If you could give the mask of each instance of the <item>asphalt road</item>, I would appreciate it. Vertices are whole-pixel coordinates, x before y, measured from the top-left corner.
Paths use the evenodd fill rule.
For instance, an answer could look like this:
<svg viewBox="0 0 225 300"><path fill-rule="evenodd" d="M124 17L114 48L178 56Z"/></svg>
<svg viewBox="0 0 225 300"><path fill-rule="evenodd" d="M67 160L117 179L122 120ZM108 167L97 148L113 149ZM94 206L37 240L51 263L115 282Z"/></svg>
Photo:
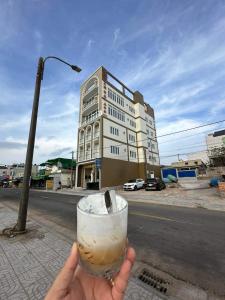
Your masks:
<svg viewBox="0 0 225 300"><path fill-rule="evenodd" d="M193 209L161 205L153 205L133 202L129 204L129 214L128 235L130 243L136 248L138 260L145 262L178 278L211 291L221 296L225 296L225 212L220 212L197 208ZM29 207L57 220L57 223L72 230L76 230L76 204L80 197L78 196L50 193L35 191L30 191ZM20 190L0 189L0 201L18 203Z"/></svg>

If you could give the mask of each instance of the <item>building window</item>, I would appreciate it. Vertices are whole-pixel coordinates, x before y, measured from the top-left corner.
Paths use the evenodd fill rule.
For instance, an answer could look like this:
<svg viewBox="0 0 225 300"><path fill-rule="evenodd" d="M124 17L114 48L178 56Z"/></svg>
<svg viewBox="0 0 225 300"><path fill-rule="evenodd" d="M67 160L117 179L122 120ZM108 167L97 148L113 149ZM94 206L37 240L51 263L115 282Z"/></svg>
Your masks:
<svg viewBox="0 0 225 300"><path fill-rule="evenodd" d="M136 158L136 152L131 150L130 151L130 157L132 158Z"/></svg>
<svg viewBox="0 0 225 300"><path fill-rule="evenodd" d="M130 120L130 125L135 128L136 128L136 122L132 120Z"/></svg>
<svg viewBox="0 0 225 300"><path fill-rule="evenodd" d="M119 155L119 147L115 146L110 146L110 152L113 154Z"/></svg>
<svg viewBox="0 0 225 300"><path fill-rule="evenodd" d="M129 106L129 111L134 114L135 114L135 109L131 106Z"/></svg>
<svg viewBox="0 0 225 300"><path fill-rule="evenodd" d="M118 94L113 91L109 88L108 91L108 97L113 100L113 101L117 103L123 107L124 107L124 99Z"/></svg>
<svg viewBox="0 0 225 300"><path fill-rule="evenodd" d="M155 149L155 145L153 143L152 145L152 149Z"/></svg>
<svg viewBox="0 0 225 300"><path fill-rule="evenodd" d="M149 134L149 129L146 130L147 134L148 136Z"/></svg>
<svg viewBox="0 0 225 300"><path fill-rule="evenodd" d="M135 136L131 134L129 134L128 137L129 141L135 142Z"/></svg>
<svg viewBox="0 0 225 300"><path fill-rule="evenodd" d="M110 132L111 134L119 136L119 130L118 129L111 126L110 127Z"/></svg>
<svg viewBox="0 0 225 300"><path fill-rule="evenodd" d="M121 111L115 107L111 105L109 105L108 108L108 114L124 122L125 122L125 114Z"/></svg>

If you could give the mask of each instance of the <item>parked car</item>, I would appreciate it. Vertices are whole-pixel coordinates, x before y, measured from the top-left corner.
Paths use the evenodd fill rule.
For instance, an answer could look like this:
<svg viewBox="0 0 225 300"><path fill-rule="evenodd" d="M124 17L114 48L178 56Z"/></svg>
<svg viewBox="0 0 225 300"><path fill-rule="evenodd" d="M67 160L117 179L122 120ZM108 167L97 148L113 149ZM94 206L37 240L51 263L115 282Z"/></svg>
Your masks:
<svg viewBox="0 0 225 300"><path fill-rule="evenodd" d="M146 191L149 190L161 190L166 188L166 186L164 182L159 178L151 178L147 179L147 181L145 185L145 189Z"/></svg>
<svg viewBox="0 0 225 300"><path fill-rule="evenodd" d="M137 178L139 179L132 179L128 181L128 182L123 185L123 189L126 190L135 190L143 188L145 183L143 179Z"/></svg>

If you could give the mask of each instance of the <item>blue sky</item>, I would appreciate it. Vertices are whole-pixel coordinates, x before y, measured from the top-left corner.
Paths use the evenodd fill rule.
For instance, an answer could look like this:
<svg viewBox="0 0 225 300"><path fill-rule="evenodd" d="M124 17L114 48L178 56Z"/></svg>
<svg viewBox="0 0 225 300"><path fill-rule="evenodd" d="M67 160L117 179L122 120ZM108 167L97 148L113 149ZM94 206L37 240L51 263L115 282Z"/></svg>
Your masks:
<svg viewBox="0 0 225 300"><path fill-rule="evenodd" d="M84 79L101 65L105 67L133 90L138 90L144 95L145 99L155 110L158 135L215 121L225 119L225 0L200 1L126 0L103 1L19 0L2 0L0 6L0 163L24 162L25 156L37 63L39 56L55 55L81 67L83 71L79 74L72 71L64 65L52 60L47 62L41 91L34 162L38 163L56 156L70 157L70 151L76 148L76 140L78 120L79 88ZM159 139L161 162L165 163L176 159L164 157L174 154L191 152L204 149L205 136L208 132L225 127L225 123L196 131Z"/></svg>

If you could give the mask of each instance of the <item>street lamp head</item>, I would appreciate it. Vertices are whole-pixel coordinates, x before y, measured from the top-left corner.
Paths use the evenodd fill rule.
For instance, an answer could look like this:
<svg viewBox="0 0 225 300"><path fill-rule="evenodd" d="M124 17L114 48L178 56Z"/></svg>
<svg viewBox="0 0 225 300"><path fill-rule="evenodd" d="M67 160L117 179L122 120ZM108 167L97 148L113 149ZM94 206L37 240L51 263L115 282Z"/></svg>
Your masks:
<svg viewBox="0 0 225 300"><path fill-rule="evenodd" d="M81 72L82 69L75 65L71 65L71 67L74 71L79 72Z"/></svg>

